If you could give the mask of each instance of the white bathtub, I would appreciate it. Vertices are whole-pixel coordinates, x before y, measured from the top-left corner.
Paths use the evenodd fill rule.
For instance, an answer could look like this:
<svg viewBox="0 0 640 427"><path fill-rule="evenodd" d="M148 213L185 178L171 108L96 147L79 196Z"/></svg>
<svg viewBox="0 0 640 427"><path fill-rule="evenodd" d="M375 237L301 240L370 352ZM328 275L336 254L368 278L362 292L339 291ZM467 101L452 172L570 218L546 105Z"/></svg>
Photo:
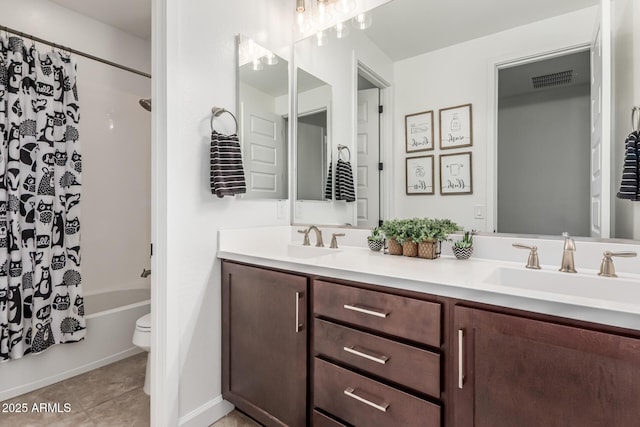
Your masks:
<svg viewBox="0 0 640 427"><path fill-rule="evenodd" d="M150 312L150 289L132 289L106 292L84 296L87 325L86 339L81 342L57 345L39 354L26 356L20 359L8 361L0 364L0 401L8 399L120 360L142 351L131 343L136 320L143 315Z"/></svg>

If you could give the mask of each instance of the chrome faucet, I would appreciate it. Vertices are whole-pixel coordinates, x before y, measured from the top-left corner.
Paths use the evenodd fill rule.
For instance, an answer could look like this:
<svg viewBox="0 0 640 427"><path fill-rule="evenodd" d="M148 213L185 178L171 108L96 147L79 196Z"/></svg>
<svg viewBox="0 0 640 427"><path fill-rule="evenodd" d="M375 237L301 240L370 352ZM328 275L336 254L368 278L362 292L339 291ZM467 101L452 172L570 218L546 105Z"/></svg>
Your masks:
<svg viewBox="0 0 640 427"><path fill-rule="evenodd" d="M564 238L563 254L561 264L559 271L563 272L576 273L574 259L574 253L576 249L575 243L573 239L569 235L566 231L562 235Z"/></svg>
<svg viewBox="0 0 640 427"><path fill-rule="evenodd" d="M298 230L298 232L304 234L303 244L304 246L308 246L310 245L309 238L309 234L311 230L314 230L316 234L316 247L324 247L323 239L321 230L316 226L315 225L311 225L305 230Z"/></svg>

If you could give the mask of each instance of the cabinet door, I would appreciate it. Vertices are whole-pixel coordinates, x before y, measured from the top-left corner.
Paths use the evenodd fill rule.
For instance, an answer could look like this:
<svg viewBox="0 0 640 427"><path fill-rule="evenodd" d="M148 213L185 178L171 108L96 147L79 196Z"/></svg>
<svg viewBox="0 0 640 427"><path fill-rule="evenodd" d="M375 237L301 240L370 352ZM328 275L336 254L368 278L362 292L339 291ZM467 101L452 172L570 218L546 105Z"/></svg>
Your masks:
<svg viewBox="0 0 640 427"><path fill-rule="evenodd" d="M455 357L454 414L455 426L497 427L559 426L568 427L637 426L640 421L640 340L631 338L475 309L456 307L454 317L454 353Z"/></svg>
<svg viewBox="0 0 640 427"><path fill-rule="evenodd" d="M307 278L294 275L224 262L222 268L223 358L223 397L265 425L270 426L306 426L307 415Z"/></svg>

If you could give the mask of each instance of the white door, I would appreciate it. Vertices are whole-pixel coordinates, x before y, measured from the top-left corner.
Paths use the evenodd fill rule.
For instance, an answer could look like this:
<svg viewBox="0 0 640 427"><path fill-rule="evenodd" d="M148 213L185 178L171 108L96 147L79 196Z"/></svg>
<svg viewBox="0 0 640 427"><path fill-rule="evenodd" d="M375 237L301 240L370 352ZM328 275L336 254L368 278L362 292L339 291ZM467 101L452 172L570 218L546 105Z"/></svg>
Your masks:
<svg viewBox="0 0 640 427"><path fill-rule="evenodd" d="M608 238L610 234L610 210L611 180L610 176L611 150L611 57L611 35L610 0L601 0L599 19L597 20L591 47L591 193L591 201L590 224L592 237Z"/></svg>
<svg viewBox="0 0 640 427"><path fill-rule="evenodd" d="M379 159L379 88L358 91L358 129L357 152L357 211L358 227L365 227L369 228L378 226L380 217L379 172L378 167Z"/></svg>
<svg viewBox="0 0 640 427"><path fill-rule="evenodd" d="M287 183L285 173L287 169L286 156L287 152L284 133L284 119L278 115L252 108L250 104L242 103L242 131L240 136L247 189L247 196L254 198L287 199Z"/></svg>

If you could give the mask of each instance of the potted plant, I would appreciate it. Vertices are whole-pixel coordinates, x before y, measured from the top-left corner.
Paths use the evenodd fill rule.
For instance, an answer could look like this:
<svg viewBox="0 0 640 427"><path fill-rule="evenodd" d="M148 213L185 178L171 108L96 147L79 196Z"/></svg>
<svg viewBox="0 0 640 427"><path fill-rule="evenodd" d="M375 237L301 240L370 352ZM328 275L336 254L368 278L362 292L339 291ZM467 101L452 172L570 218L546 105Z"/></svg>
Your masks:
<svg viewBox="0 0 640 427"><path fill-rule="evenodd" d="M434 259L438 257L440 253L440 243L448 238L448 237L451 232L459 230L460 228L456 223L448 219L435 219L425 218L422 222L420 228L420 234L418 242L418 256L427 259Z"/></svg>
<svg viewBox="0 0 640 427"><path fill-rule="evenodd" d="M397 238L401 233L400 226L401 228L401 220L395 219L383 221L382 230L387 239L388 247L388 251L390 255L402 255L402 245L398 242Z"/></svg>
<svg viewBox="0 0 640 427"><path fill-rule="evenodd" d="M457 259L468 259L472 255L473 251L473 241L472 232L465 231L462 239L454 242L452 246L452 250Z"/></svg>
<svg viewBox="0 0 640 427"><path fill-rule="evenodd" d="M395 239L402 245L402 255L410 257L416 257L418 254L418 243L421 232L420 231L420 224L422 220L417 218L400 220L399 232Z"/></svg>
<svg viewBox="0 0 640 427"><path fill-rule="evenodd" d="M375 227L371 229L371 234L367 238L369 248L373 251L380 251L384 245L384 233L380 227Z"/></svg>

